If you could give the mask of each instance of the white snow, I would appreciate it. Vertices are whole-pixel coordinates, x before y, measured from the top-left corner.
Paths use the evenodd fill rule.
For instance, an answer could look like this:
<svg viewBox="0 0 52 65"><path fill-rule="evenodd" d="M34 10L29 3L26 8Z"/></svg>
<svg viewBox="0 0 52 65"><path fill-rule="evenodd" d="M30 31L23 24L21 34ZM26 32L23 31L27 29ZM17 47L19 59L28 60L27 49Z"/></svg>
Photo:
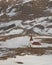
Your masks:
<svg viewBox="0 0 52 65"><path fill-rule="evenodd" d="M0 24L0 27L5 27L11 25L11 24L15 24L16 26L15 27L20 27L21 29L23 29L23 30L25 29L28 30L28 29L32 29L32 27L34 32L38 33L38 34L42 34L42 35L44 34L44 35L51 35L52 32L51 29L49 30L49 28L46 27L52 25L52 22L50 24L49 21L50 19L52 20L52 16L47 16L47 17L40 17L40 18L37 18L32 20L28 20L23 22L22 20L14 20L15 21L5 22L5 23L2 23ZM44 29L40 29L41 28L35 27L36 25L40 25L44 27ZM22 21L25 25L22 24ZM18 32L15 30L16 32L15 33ZM3 31L0 31L0 32L3 32ZM10 33L13 34L13 33ZM7 30L8 31L8 30ZM12 31L11 31L12 32Z"/></svg>
<svg viewBox="0 0 52 65"><path fill-rule="evenodd" d="M12 7L14 5L10 5L10 7L9 5L6 11L6 12L10 12L9 11Z"/></svg>
<svg viewBox="0 0 52 65"><path fill-rule="evenodd" d="M50 3L52 0L49 0Z"/></svg>
<svg viewBox="0 0 52 65"><path fill-rule="evenodd" d="M49 28L48 33L51 34L52 34L52 28Z"/></svg>
<svg viewBox="0 0 52 65"><path fill-rule="evenodd" d="M15 13L16 8L12 9L9 13L6 14L9 15L11 17L16 15L16 11ZM7 11L8 13L9 8Z"/></svg>
<svg viewBox="0 0 52 65"><path fill-rule="evenodd" d="M8 33L4 34L6 35L10 35L19 34L23 32L23 29L18 29L16 30L14 29Z"/></svg>
<svg viewBox="0 0 52 65"><path fill-rule="evenodd" d="M49 17L39 17L41 18L36 18L35 21L40 22L46 19L47 18Z"/></svg>
<svg viewBox="0 0 52 65"><path fill-rule="evenodd" d="M15 62L23 62L23 64L22 65L52 65L52 55L44 55L40 56L32 55L26 55L24 56L16 56L16 58L10 58L6 60L0 60L0 65L21 65Z"/></svg>
<svg viewBox="0 0 52 65"><path fill-rule="evenodd" d="M40 29L36 27L32 29L34 30L33 31L37 33L39 33L37 32L41 33L41 29Z"/></svg>
<svg viewBox="0 0 52 65"><path fill-rule="evenodd" d="M12 11L6 15L9 15L10 17L16 15L16 13Z"/></svg>
<svg viewBox="0 0 52 65"><path fill-rule="evenodd" d="M29 25L25 25L23 26L27 29L31 29L32 27Z"/></svg>
<svg viewBox="0 0 52 65"><path fill-rule="evenodd" d="M31 43L31 47L34 48L43 48L52 47L52 44L42 43L40 44L42 45L32 45Z"/></svg>
<svg viewBox="0 0 52 65"><path fill-rule="evenodd" d="M9 48L14 48L23 47L27 47L28 46L30 41L28 40L31 39L27 36L23 36L25 37L19 37L7 40L5 42L1 42L0 44L1 44L0 48L2 46Z"/></svg>
<svg viewBox="0 0 52 65"><path fill-rule="evenodd" d="M0 27L3 27L8 26L12 24L15 24L16 26L20 26L22 21L23 20L13 20L15 21L5 22L0 24Z"/></svg>
<svg viewBox="0 0 52 65"><path fill-rule="evenodd" d="M30 37L29 36L25 36L23 37L18 37L11 39L1 42L0 43L1 46L0 45L0 49L2 47L11 48L16 48L21 47L19 48L23 47L21 48L28 47L29 47L31 43L30 41ZM52 44L45 43L41 43L41 46L40 47L52 47ZM36 48L34 47L38 47L40 46L30 46L32 47ZM42 40L37 40L40 41ZM38 38L38 37L37 36L37 38ZM41 38L41 37L40 36L40 38ZM35 38L34 39L35 41Z"/></svg>
<svg viewBox="0 0 52 65"><path fill-rule="evenodd" d="M52 7L48 8L44 11L46 11L52 13Z"/></svg>
<svg viewBox="0 0 52 65"><path fill-rule="evenodd" d="M23 23L25 23L29 24L30 22L31 24L32 20L28 20Z"/></svg>
<svg viewBox="0 0 52 65"><path fill-rule="evenodd" d="M33 0L23 0L23 4L24 3L28 2Z"/></svg>
<svg viewBox="0 0 52 65"><path fill-rule="evenodd" d="M0 15L1 16L5 13L1 12Z"/></svg>

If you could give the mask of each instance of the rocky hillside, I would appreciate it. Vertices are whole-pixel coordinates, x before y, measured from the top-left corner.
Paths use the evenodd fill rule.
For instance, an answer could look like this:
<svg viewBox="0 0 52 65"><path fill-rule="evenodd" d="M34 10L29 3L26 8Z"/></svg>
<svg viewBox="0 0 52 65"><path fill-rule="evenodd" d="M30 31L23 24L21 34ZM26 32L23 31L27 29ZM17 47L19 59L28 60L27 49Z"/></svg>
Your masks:
<svg viewBox="0 0 52 65"><path fill-rule="evenodd" d="M23 35L31 34L44 35L52 35L52 0L0 0L0 36L5 35L13 35L17 34L20 35L18 34Z"/></svg>

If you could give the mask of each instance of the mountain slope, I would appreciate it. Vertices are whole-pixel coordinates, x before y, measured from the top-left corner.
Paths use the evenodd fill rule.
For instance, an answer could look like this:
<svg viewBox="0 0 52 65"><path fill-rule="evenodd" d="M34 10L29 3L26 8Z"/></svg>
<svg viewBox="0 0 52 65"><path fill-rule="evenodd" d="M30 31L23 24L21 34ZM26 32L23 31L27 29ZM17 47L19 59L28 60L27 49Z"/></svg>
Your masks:
<svg viewBox="0 0 52 65"><path fill-rule="evenodd" d="M3 35L13 35L17 34L24 35L32 34L43 35L52 35L52 0L44 0L46 1L42 0L20 0L16 1L18 0L15 0L11 1L13 0L5 1L1 0L0 3L0 36Z"/></svg>

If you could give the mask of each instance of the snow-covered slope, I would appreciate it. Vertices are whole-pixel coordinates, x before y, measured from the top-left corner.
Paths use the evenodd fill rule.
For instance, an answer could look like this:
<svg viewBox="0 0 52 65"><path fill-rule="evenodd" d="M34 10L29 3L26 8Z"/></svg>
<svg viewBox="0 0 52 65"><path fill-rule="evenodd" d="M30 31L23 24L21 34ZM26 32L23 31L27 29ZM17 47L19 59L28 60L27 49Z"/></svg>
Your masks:
<svg viewBox="0 0 52 65"><path fill-rule="evenodd" d="M37 33L41 35L52 35L52 21L51 23L52 19L52 16L49 16L45 17L41 17L31 20L27 20L23 22L22 20L16 20L8 22L4 22L3 24L3 21L0 25L0 34L3 35L8 35L19 34L23 33L21 34L36 34Z"/></svg>
<svg viewBox="0 0 52 65"><path fill-rule="evenodd" d="M45 0L38 0L40 1L36 0L32 1L34 0L19 0L18 1L16 0L11 1L13 0L10 1L9 0L7 1L3 1L1 0L0 3L0 36L3 35L7 35L22 34L32 34L47 35L52 35L52 3L51 5L52 1L51 0L47 0L43 1Z"/></svg>

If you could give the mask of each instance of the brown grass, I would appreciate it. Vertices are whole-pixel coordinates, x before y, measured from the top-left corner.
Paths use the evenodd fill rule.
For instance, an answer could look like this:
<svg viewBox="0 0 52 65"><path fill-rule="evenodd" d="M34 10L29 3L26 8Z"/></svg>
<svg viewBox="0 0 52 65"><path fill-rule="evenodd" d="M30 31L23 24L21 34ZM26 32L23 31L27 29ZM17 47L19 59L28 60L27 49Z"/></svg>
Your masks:
<svg viewBox="0 0 52 65"><path fill-rule="evenodd" d="M22 56L27 55L35 55L35 54L39 56L40 55L44 55L46 52L46 50L52 50L50 46L49 48L20 48L14 49L10 49L10 51L14 51L16 53L6 54L6 56L2 57L0 57L0 60L5 60L9 58L16 58L16 55ZM52 54L52 51L51 52L51 53L47 52L50 54ZM21 63L20 61L19 63ZM18 62L17 61L17 63L18 63Z"/></svg>

